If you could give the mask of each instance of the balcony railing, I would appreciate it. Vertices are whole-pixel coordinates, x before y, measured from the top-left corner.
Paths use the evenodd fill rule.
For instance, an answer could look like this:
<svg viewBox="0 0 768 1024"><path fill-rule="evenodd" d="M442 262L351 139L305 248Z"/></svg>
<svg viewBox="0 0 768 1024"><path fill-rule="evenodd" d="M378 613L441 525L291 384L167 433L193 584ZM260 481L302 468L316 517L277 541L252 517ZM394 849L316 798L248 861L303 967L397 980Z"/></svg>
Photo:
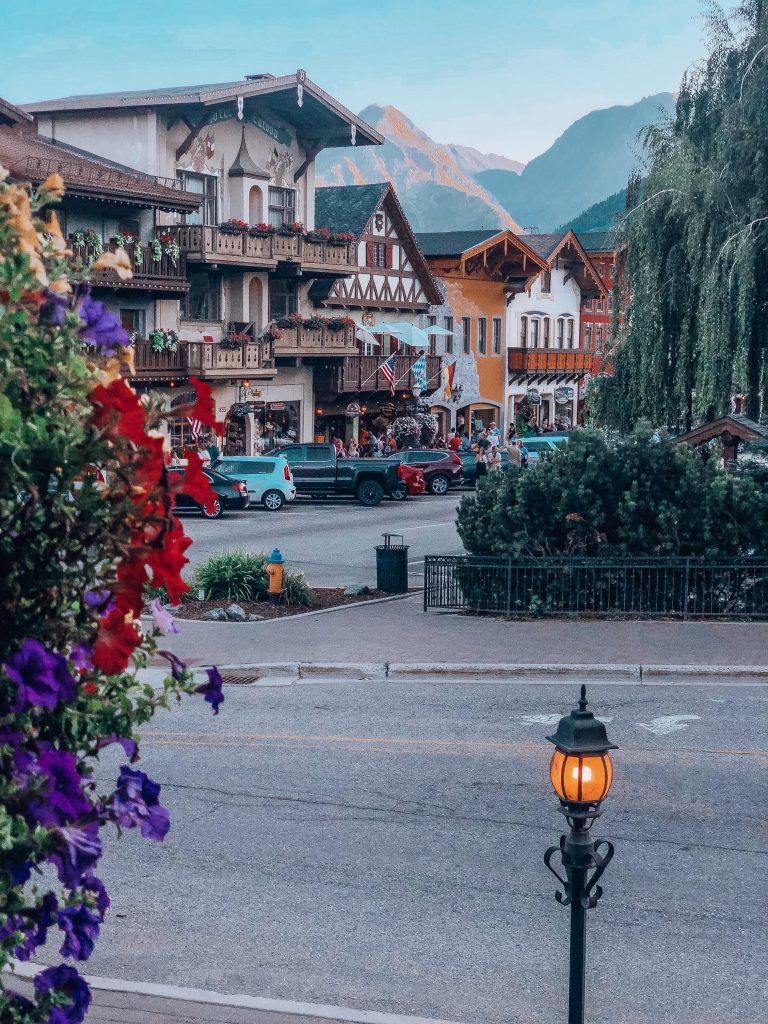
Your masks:
<svg viewBox="0 0 768 1024"><path fill-rule="evenodd" d="M231 348L220 342L187 342L189 375L198 376L204 379L216 379L241 376L273 377L275 373L270 343L262 341L241 344Z"/></svg>
<svg viewBox="0 0 768 1024"><path fill-rule="evenodd" d="M216 226L198 225L179 225L162 229L173 236L180 248L190 260L272 268L281 260L298 262L304 265L331 270L336 267L348 269L356 265L356 242L333 246L327 242L309 241L297 234L283 234L251 235L247 232L229 233Z"/></svg>
<svg viewBox="0 0 768 1024"><path fill-rule="evenodd" d="M91 272L91 281L96 286L135 290L147 290L179 294L187 293L190 284L186 278L186 263L184 255L179 255L175 264L165 252L158 261L154 258L152 248L148 246L139 246L140 260L136 258L135 245L126 248L132 267L133 277L122 281L113 270L97 270ZM68 244L72 251L75 259L79 258L85 265L90 265L97 257L96 251L90 244L79 245L70 237ZM113 243L104 243L103 252L115 252L118 246Z"/></svg>
<svg viewBox="0 0 768 1024"><path fill-rule="evenodd" d="M582 374L590 371L594 357L594 353L588 350L580 349L566 350L554 349L508 349L508 368L511 373L525 373L546 374L551 373Z"/></svg>
<svg viewBox="0 0 768 1024"><path fill-rule="evenodd" d="M318 367L315 374L316 391L328 395L349 393L390 392L390 383L379 370L385 357L355 354L347 356L336 365ZM396 356L394 372L397 389L409 390L416 384L412 368L417 356ZM441 369L441 356L427 355L427 392L433 391L440 385Z"/></svg>
<svg viewBox="0 0 768 1024"><path fill-rule="evenodd" d="M326 326L315 328L306 328L302 326L288 327L276 327L281 337L273 342L274 356L313 356L334 355L343 356L356 351L355 326L351 325L338 330L332 330Z"/></svg>
<svg viewBox="0 0 768 1024"><path fill-rule="evenodd" d="M153 349L150 341L143 339L138 339L133 343L134 364L135 372L133 376L138 379L151 379L160 380L185 378L189 375L187 355L187 347L185 343L179 343L175 352L167 350L157 351Z"/></svg>

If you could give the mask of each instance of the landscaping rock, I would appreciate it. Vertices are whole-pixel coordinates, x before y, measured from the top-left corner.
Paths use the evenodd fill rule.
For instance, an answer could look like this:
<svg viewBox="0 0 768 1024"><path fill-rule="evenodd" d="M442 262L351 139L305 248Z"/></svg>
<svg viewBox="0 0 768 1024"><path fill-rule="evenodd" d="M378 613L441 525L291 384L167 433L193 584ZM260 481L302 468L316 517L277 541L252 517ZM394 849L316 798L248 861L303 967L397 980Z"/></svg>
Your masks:
<svg viewBox="0 0 768 1024"><path fill-rule="evenodd" d="M248 616L244 609L239 605L235 603L231 603L225 610L226 619L229 621L244 622L248 620Z"/></svg>
<svg viewBox="0 0 768 1024"><path fill-rule="evenodd" d="M264 621L266 617L258 614L250 613L248 616L248 621L253 622L260 621Z"/></svg>
<svg viewBox="0 0 768 1024"><path fill-rule="evenodd" d="M344 591L344 596L360 596L368 594L370 592L370 588L366 585L361 583L353 583L346 587Z"/></svg>
<svg viewBox="0 0 768 1024"><path fill-rule="evenodd" d="M224 622L228 621L226 611L222 608L215 608L207 610L203 614L203 618L206 620Z"/></svg>

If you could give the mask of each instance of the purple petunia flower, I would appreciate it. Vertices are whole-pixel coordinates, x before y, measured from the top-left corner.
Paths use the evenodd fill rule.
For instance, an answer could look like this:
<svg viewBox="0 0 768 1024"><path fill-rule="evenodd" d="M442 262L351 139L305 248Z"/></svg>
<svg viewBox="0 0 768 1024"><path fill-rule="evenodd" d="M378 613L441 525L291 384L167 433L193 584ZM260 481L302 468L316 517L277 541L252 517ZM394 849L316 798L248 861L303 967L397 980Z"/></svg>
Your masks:
<svg viewBox="0 0 768 1024"><path fill-rule="evenodd" d="M102 919L97 912L84 904L77 906L69 906L60 910L57 915L58 924L65 936L60 952L64 956L68 956L80 960L86 960L90 957L99 934L99 927Z"/></svg>
<svg viewBox="0 0 768 1024"><path fill-rule="evenodd" d="M208 682L195 688L195 692L204 695L204 700L212 706L214 715L218 714L219 707L224 700L222 689L223 681L218 670L215 666L206 670L208 677Z"/></svg>
<svg viewBox="0 0 768 1024"><path fill-rule="evenodd" d="M5 671L9 679L16 684L17 690L13 711L22 711L31 705L51 709L60 701L71 701L75 694L75 681L68 671L65 659L59 655L50 653L36 640L27 637L23 643L20 651L5 662Z"/></svg>
<svg viewBox="0 0 768 1024"><path fill-rule="evenodd" d="M13 955L18 959L24 961L28 960L40 945L44 945L47 939L47 931L55 922L58 903L56 897L53 892L47 892L36 907L25 912L24 916L20 915L9 916L5 925L0 930L0 938L6 938L15 931L21 932L25 936L23 941L13 951Z"/></svg>
<svg viewBox="0 0 768 1024"><path fill-rule="evenodd" d="M157 802L161 786L149 778L145 773L123 766L120 772L116 789L111 799L111 817L120 827L129 828L139 825L142 836L162 842L170 827L169 812Z"/></svg>
<svg viewBox="0 0 768 1024"><path fill-rule="evenodd" d="M186 663L176 656L173 652L165 650L160 650L156 652L170 662L173 677L177 682L181 681L182 675L187 667Z"/></svg>
<svg viewBox="0 0 768 1024"><path fill-rule="evenodd" d="M111 596L111 591L106 589L87 591L84 595L84 602L87 608L100 608L108 602Z"/></svg>
<svg viewBox="0 0 768 1024"><path fill-rule="evenodd" d="M91 1001L91 994L87 984L74 968L68 965L63 964L48 968L37 975L34 981L35 992L40 999L52 991L66 996L69 1001L66 1005L52 1008L47 1024L82 1024Z"/></svg>
<svg viewBox="0 0 768 1024"><path fill-rule="evenodd" d="M180 631L173 616L162 604L159 598L154 598L149 605L155 624L159 631L164 635L173 634L178 634Z"/></svg>
<svg viewBox="0 0 768 1024"><path fill-rule="evenodd" d="M91 874L84 877L82 883L81 888L95 895L96 909L100 916L100 920L103 921L107 910L110 906L111 902L105 887L101 880Z"/></svg>
<svg viewBox="0 0 768 1024"><path fill-rule="evenodd" d="M98 824L94 821L79 827L70 826L58 828L54 832L55 849L49 858L56 868L60 881L69 888L76 888L81 882L84 875L90 875L91 870L100 858L102 850Z"/></svg>
<svg viewBox="0 0 768 1024"><path fill-rule="evenodd" d="M77 643L72 646L69 655L69 660L76 670L89 670L93 668L92 659L93 650L89 644L81 643Z"/></svg>
<svg viewBox="0 0 768 1024"><path fill-rule="evenodd" d="M32 819L44 825L63 825L72 822L91 812L91 805L82 790L82 778L77 770L76 760L71 753L52 748L42 749L37 760L37 766L39 773L47 777L48 781L41 800L32 802L29 807L29 813Z"/></svg>
<svg viewBox="0 0 768 1024"><path fill-rule="evenodd" d="M58 326L64 325L65 320L65 316L68 306L68 297L48 289L44 291L45 301L40 305L39 312L39 319L40 323Z"/></svg>
<svg viewBox="0 0 768 1024"><path fill-rule="evenodd" d="M130 342L129 335L122 327L116 314L106 309L102 303L93 299L87 291L79 308L79 315L84 325L79 331L79 335L86 343L99 349L103 355L112 355L121 347L129 346Z"/></svg>
<svg viewBox="0 0 768 1024"><path fill-rule="evenodd" d="M114 743L119 743L122 747L125 753L133 763L138 759L138 744L132 738L126 737L119 737L114 733L109 736L99 741L96 750L100 750Z"/></svg>

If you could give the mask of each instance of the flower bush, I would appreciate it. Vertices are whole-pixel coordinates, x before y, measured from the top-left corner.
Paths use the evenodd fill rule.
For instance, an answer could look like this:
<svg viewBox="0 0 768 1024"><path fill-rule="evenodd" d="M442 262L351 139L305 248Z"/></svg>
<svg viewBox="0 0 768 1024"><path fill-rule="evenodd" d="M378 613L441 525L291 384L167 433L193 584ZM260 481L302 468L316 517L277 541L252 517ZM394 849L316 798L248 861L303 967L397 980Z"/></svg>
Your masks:
<svg viewBox="0 0 768 1024"><path fill-rule="evenodd" d="M330 237L330 231L325 228L317 228L306 231L304 238L310 242L326 242Z"/></svg>
<svg viewBox="0 0 768 1024"><path fill-rule="evenodd" d="M174 353L178 350L179 339L176 331L157 328L149 333L149 337L152 351L158 352L167 351Z"/></svg>
<svg viewBox="0 0 768 1024"><path fill-rule="evenodd" d="M217 714L222 698L220 673L212 667L201 684L174 654L157 649L159 627L147 631L140 622L145 586L164 587L170 600L178 601L187 588L180 576L190 542L173 510L179 489L205 503L214 497L197 456L190 453L187 472L172 477L165 468L160 407L137 396L119 372L130 359L129 340L116 315L92 298L81 268L75 273L51 203L63 195L62 179L54 174L32 196L23 186L0 181L0 523L0 905L0 972L13 957L26 961L57 931L62 958L84 960L90 956L109 906L109 897L97 874L104 828L137 829L146 839L163 840L170 823L157 784L135 766L140 754L135 730L184 693L198 692ZM0 973L0 1019L16 1024L80 1024L89 1008L90 991L74 967L62 962L37 974L32 999L7 990ZM93 776L98 756L106 747L122 751L127 759L112 785L104 787ZM214 425L210 386L194 380L198 400L175 412ZM154 653L168 660L169 671L159 691L142 683L136 675ZM104 253L92 266L130 274L126 253Z"/></svg>
<svg viewBox="0 0 768 1024"><path fill-rule="evenodd" d="M326 322L326 325L328 329L335 332L339 332L351 326L357 326L353 318L346 316L338 316L329 318Z"/></svg>
<svg viewBox="0 0 768 1024"><path fill-rule="evenodd" d="M276 233L276 227L268 223L261 222L254 225L249 228L249 235L256 237L263 237Z"/></svg>

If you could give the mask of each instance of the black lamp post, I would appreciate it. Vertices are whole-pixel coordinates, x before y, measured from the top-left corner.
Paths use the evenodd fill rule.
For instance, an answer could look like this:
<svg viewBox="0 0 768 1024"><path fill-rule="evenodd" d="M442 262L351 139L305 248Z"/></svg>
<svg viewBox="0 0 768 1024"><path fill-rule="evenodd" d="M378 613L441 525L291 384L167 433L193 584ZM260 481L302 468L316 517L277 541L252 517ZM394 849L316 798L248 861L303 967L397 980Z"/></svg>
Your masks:
<svg viewBox="0 0 768 1024"><path fill-rule="evenodd" d="M565 891L555 893L558 902L571 908L568 1024L584 1024L586 939L586 911L596 906L604 890L597 883L613 856L614 847L608 840L593 840L590 829L611 786L613 771L608 751L617 747L608 740L605 727L587 707L586 686L582 686L578 706L568 715L561 718L554 735L547 737L556 747L550 766L550 778L569 826L569 834L561 836L559 845L548 848L544 858L546 865L559 880ZM558 853L565 878L552 865L552 859Z"/></svg>

